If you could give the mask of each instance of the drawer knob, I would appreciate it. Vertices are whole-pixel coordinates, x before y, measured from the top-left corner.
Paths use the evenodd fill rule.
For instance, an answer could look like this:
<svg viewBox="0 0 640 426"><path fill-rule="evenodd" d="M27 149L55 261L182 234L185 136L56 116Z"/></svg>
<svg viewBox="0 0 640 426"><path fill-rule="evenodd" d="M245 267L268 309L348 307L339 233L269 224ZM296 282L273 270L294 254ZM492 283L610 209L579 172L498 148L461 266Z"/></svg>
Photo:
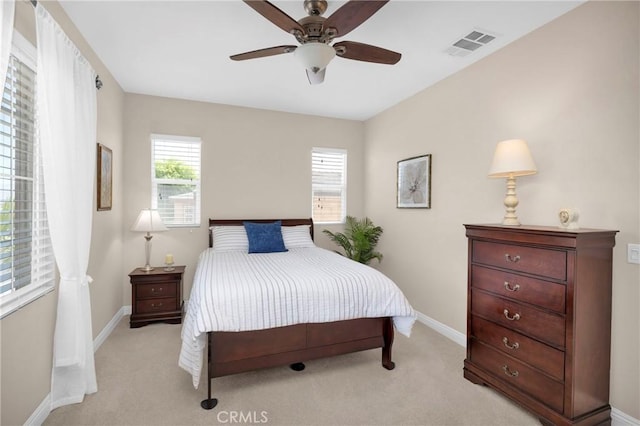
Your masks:
<svg viewBox="0 0 640 426"><path fill-rule="evenodd" d="M154 303L152 303L151 306L152 309L159 309L161 308L163 304L162 303L158 303L157 305Z"/></svg>
<svg viewBox="0 0 640 426"><path fill-rule="evenodd" d="M505 254L505 260L508 262L516 263L520 260L520 256L519 255L513 256L512 257L509 253Z"/></svg>
<svg viewBox="0 0 640 426"><path fill-rule="evenodd" d="M519 343L517 342L512 343L514 344L510 344L508 339L507 337L503 337L502 341L507 348L510 349L514 350L519 348Z"/></svg>
<svg viewBox="0 0 640 426"><path fill-rule="evenodd" d="M163 288L161 287L157 289L152 287L151 290L152 293L161 293L163 292Z"/></svg>
<svg viewBox="0 0 640 426"><path fill-rule="evenodd" d="M516 321L520 319L521 317L519 313L516 313L511 316L510 317L510 313L508 309L504 309L503 313L506 319L507 319L511 321Z"/></svg>
<svg viewBox="0 0 640 426"><path fill-rule="evenodd" d="M505 374L506 375L512 377L518 377L519 373L517 370L511 371L509 367L507 365L503 365L502 368Z"/></svg>
<svg viewBox="0 0 640 426"><path fill-rule="evenodd" d="M509 282L505 281L504 284L504 286L507 291L514 292L518 291L520 287L519 284L515 284L513 287Z"/></svg>

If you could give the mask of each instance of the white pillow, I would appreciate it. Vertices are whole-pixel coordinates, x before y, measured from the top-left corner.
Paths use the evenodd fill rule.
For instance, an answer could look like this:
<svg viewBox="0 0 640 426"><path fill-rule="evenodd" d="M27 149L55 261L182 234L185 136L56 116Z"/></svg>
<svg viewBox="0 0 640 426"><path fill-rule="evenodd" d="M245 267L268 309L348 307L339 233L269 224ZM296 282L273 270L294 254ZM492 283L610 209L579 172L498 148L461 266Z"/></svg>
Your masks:
<svg viewBox="0 0 640 426"><path fill-rule="evenodd" d="M212 226L211 228L213 243L212 249L219 251L227 251L240 250L248 252L249 248L249 244L246 232L244 226Z"/></svg>
<svg viewBox="0 0 640 426"><path fill-rule="evenodd" d="M281 230L285 246L287 249L296 248L302 248L315 247L310 235L310 230L308 225L298 225L296 226L282 226Z"/></svg>

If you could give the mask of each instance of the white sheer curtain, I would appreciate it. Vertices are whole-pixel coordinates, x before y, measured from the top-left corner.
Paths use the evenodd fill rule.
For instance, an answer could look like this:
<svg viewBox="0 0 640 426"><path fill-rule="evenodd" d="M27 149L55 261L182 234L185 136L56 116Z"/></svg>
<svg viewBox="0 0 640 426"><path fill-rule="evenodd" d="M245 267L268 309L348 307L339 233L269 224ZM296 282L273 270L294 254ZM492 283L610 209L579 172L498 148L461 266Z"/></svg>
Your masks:
<svg viewBox="0 0 640 426"><path fill-rule="evenodd" d="M37 73L37 103L48 219L54 253L60 276L57 313L54 338L51 398L51 409L64 405L81 402L86 394L95 393L97 389L94 360L89 283L91 279L87 274L91 237L96 158L97 105L94 70L39 1L36 10L37 47L38 56Z"/></svg>
<svg viewBox="0 0 640 426"><path fill-rule="evenodd" d="M10 56L15 12L15 0L2 0L0 3L0 78L0 87L4 87L9 57Z"/></svg>

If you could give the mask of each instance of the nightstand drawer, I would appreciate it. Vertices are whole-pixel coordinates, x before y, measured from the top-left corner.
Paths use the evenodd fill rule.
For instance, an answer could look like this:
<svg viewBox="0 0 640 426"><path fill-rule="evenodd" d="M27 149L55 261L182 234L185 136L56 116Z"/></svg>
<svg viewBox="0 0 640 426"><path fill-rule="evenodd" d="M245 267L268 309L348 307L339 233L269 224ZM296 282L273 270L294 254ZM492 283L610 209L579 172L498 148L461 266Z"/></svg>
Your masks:
<svg viewBox="0 0 640 426"><path fill-rule="evenodd" d="M477 317L472 316L471 323L471 333L476 339L485 343L532 366L549 374L559 381L564 381L564 352L553 348L538 341L530 338L522 334Z"/></svg>
<svg viewBox="0 0 640 426"><path fill-rule="evenodd" d="M565 342L565 324L564 317L503 298L495 297L473 288L472 293L472 313L480 316L506 327L551 344L559 348L564 348Z"/></svg>
<svg viewBox="0 0 640 426"><path fill-rule="evenodd" d="M503 381L523 391L552 408L556 411L562 413L563 407L564 385L514 359L472 339L470 349L471 361L484 369L491 374Z"/></svg>
<svg viewBox="0 0 640 426"><path fill-rule="evenodd" d="M477 263L494 266L556 279L565 281L567 278L566 270L567 268L567 255L565 251L551 250L541 248L527 247L516 245L493 243L482 241L473 241L472 262Z"/></svg>
<svg viewBox="0 0 640 426"><path fill-rule="evenodd" d="M164 298L150 299L140 300L136 302L136 313L141 314L161 312L167 312L181 309L176 305L176 297L171 297L169 298Z"/></svg>
<svg viewBox="0 0 640 426"><path fill-rule="evenodd" d="M512 274L505 271L487 268L476 265L472 265L471 276L471 286L486 290L501 296L525 302L550 309L560 313L564 313L565 307L565 285L536 279L516 274Z"/></svg>
<svg viewBox="0 0 640 426"><path fill-rule="evenodd" d="M136 298L137 300L149 298L153 298L174 297L177 293L177 287L178 283L174 282L157 282L159 283L140 284L136 286Z"/></svg>

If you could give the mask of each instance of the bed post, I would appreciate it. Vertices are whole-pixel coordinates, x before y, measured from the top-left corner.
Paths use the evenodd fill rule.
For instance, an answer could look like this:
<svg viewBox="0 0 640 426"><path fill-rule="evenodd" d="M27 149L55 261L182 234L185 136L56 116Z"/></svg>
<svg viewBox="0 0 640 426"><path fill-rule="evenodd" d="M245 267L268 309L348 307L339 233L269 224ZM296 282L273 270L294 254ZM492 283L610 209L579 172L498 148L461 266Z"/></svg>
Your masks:
<svg viewBox="0 0 640 426"><path fill-rule="evenodd" d="M392 355L392 348L394 337L394 327L393 322L391 317L385 317L383 324L383 335L384 345L382 349L382 366L388 370L391 370L395 368L395 363L391 361Z"/></svg>
<svg viewBox="0 0 640 426"><path fill-rule="evenodd" d="M211 398L211 384L212 378L210 372L211 366L211 362L212 332L208 332L207 335L207 390L207 399L201 401L201 406L203 409L210 410L214 408L217 405L218 401L216 398Z"/></svg>

